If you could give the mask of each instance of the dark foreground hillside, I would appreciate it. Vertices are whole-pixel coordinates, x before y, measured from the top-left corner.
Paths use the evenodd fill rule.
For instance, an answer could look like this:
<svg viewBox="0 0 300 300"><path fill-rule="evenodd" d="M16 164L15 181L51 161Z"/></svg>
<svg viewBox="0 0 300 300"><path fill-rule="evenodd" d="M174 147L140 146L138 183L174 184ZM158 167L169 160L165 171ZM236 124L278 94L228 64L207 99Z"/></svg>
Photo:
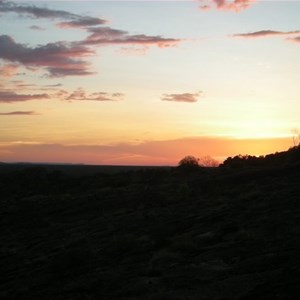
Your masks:
<svg viewBox="0 0 300 300"><path fill-rule="evenodd" d="M26 167L9 172L0 172L1 199L0 204L0 299L134 299L295 299L300 299L300 155L295 149L287 153L256 161L248 157L236 164L228 163L216 169L195 168L189 169L140 169L117 173L110 173L71 177L63 172L41 167Z"/></svg>

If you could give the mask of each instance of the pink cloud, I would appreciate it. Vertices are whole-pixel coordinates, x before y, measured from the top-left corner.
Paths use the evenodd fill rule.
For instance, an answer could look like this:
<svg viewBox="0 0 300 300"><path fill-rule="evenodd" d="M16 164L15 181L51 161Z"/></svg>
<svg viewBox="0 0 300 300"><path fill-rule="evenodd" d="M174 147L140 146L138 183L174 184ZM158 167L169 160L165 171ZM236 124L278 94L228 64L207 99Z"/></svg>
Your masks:
<svg viewBox="0 0 300 300"><path fill-rule="evenodd" d="M58 23L57 26L61 28L84 28L92 26L102 25L107 23L107 21L102 19L90 17L81 17L80 19L71 21L63 22Z"/></svg>
<svg viewBox="0 0 300 300"><path fill-rule="evenodd" d="M121 47L118 51L118 53L125 55L128 55L141 56L145 55L149 49L149 46L141 45L143 46L136 45L132 45L134 46L125 47Z"/></svg>
<svg viewBox="0 0 300 300"><path fill-rule="evenodd" d="M153 45L157 46L161 48L171 47L176 45L182 40L178 39L168 38L164 38L160 36L149 36L144 34L136 35L131 35L126 31L115 29L108 27L97 27L95 28L89 28L88 30L91 34L83 41L80 43L83 45L103 45L118 44L143 45L147 46L148 45Z"/></svg>
<svg viewBox="0 0 300 300"><path fill-rule="evenodd" d="M210 9L214 7L220 10L234 11L238 12L245 9L249 8L255 1L256 0L199 0L200 4L201 3L200 7L202 10L206 10Z"/></svg>
<svg viewBox="0 0 300 300"><path fill-rule="evenodd" d="M300 43L300 36L296 36L298 37L288 38L286 39L288 40L296 43Z"/></svg>
<svg viewBox="0 0 300 300"><path fill-rule="evenodd" d="M181 102L192 103L197 102L200 96L202 96L203 92L199 91L201 92L195 93L191 93L173 94L164 94L161 98L161 100L165 101L176 102Z"/></svg>
<svg viewBox="0 0 300 300"><path fill-rule="evenodd" d="M7 78L11 77L15 75L18 68L18 65L14 64L5 64L7 65L0 66L0 76L7 77Z"/></svg>

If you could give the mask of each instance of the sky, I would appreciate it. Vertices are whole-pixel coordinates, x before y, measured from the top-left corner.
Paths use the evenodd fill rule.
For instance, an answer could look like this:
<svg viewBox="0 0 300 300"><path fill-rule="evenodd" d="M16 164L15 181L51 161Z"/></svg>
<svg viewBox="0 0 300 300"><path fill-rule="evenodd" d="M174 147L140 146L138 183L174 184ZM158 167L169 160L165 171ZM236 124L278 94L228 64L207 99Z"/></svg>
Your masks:
<svg viewBox="0 0 300 300"><path fill-rule="evenodd" d="M300 128L300 17L300 1L198 0L169 1L0 1L0 162L34 162L77 163L111 165L176 165L184 155L193 155L200 158L208 155L220 161L234 155L262 155L286 150L298 142L297 132Z"/></svg>

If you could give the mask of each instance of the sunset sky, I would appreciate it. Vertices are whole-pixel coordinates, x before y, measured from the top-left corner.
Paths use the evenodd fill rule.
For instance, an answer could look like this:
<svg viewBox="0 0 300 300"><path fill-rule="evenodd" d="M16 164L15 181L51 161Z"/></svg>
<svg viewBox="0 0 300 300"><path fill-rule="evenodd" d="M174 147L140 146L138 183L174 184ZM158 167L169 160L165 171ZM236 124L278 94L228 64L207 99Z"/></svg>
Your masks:
<svg viewBox="0 0 300 300"><path fill-rule="evenodd" d="M176 165L183 156L192 155L199 157L209 155L220 161L227 157L242 154L258 155L286 150L293 145L294 130L300 128L300 1L197 0L171 1L0 1L0 162L55 162L115 165Z"/></svg>

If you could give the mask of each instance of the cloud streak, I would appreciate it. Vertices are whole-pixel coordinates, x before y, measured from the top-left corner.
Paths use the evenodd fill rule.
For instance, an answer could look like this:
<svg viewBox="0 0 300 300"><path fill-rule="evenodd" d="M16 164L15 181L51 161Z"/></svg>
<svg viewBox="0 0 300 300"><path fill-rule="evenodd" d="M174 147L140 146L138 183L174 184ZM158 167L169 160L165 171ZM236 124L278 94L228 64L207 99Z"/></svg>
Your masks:
<svg viewBox="0 0 300 300"><path fill-rule="evenodd" d="M14 111L12 112L0 113L1 116L21 116L19 115L24 116L22 115L28 116L35 115L39 115L41 114L34 112L36 111Z"/></svg>
<svg viewBox="0 0 300 300"><path fill-rule="evenodd" d="M41 27L36 25L31 25L33 26L28 27L33 30L41 31L45 30L45 29Z"/></svg>
<svg viewBox="0 0 300 300"><path fill-rule="evenodd" d="M45 93L41 94L18 94L14 92L10 91L0 91L0 103L4 103L21 102L33 100L39 100L50 99L50 97L49 95Z"/></svg>
<svg viewBox="0 0 300 300"><path fill-rule="evenodd" d="M94 26L102 25L108 22L106 21L101 19L90 17L81 17L80 19L71 21L63 22L58 23L57 26L61 28L84 28Z"/></svg>
<svg viewBox="0 0 300 300"><path fill-rule="evenodd" d="M219 10L232 11L239 12L242 10L249 8L255 1L256 0L199 0L200 4L200 8L203 10L208 10L212 8L215 8Z"/></svg>
<svg viewBox="0 0 300 300"><path fill-rule="evenodd" d="M51 43L33 48L16 42L13 38L7 35L0 35L0 59L15 63L19 63L26 67L41 67L46 70L50 77L60 77L64 76L81 75L79 76L94 74L89 69L90 65L81 58L94 54L94 51L86 47L73 43L61 42Z"/></svg>
<svg viewBox="0 0 300 300"><path fill-rule="evenodd" d="M54 84L44 85L40 87L35 84L27 84L26 82L18 80L14 80L8 89L3 86L0 86L0 99L0 103L5 103L22 102L34 100L56 100L72 102L77 101L96 101L100 102L111 101L120 101L124 99L125 94L118 92L89 92L82 88L78 88L72 92L63 89L59 89L63 84ZM47 91L43 93L30 93L27 91ZM16 93L15 90L22 90L23 92Z"/></svg>
<svg viewBox="0 0 300 300"><path fill-rule="evenodd" d="M126 31L115 29L108 27L98 27L96 28L89 28L88 31L90 34L85 40L80 43L82 45L110 45L117 44L122 45L126 44L137 45L141 45L148 46L153 45L157 46L161 48L171 47L176 45L182 40L171 38L165 38L158 35L156 36L151 36L143 34L135 35L131 35Z"/></svg>
<svg viewBox="0 0 300 300"><path fill-rule="evenodd" d="M277 36L286 36L300 33L300 31L289 31L283 32L285 31L264 30L260 30L262 31L258 31L246 33L241 33L232 35L232 37L245 38L259 38Z"/></svg>
<svg viewBox="0 0 300 300"><path fill-rule="evenodd" d="M191 93L173 94L164 94L161 98L162 101L179 102L193 103L197 102L200 96L202 96L203 92L199 91L201 92L195 93Z"/></svg>

